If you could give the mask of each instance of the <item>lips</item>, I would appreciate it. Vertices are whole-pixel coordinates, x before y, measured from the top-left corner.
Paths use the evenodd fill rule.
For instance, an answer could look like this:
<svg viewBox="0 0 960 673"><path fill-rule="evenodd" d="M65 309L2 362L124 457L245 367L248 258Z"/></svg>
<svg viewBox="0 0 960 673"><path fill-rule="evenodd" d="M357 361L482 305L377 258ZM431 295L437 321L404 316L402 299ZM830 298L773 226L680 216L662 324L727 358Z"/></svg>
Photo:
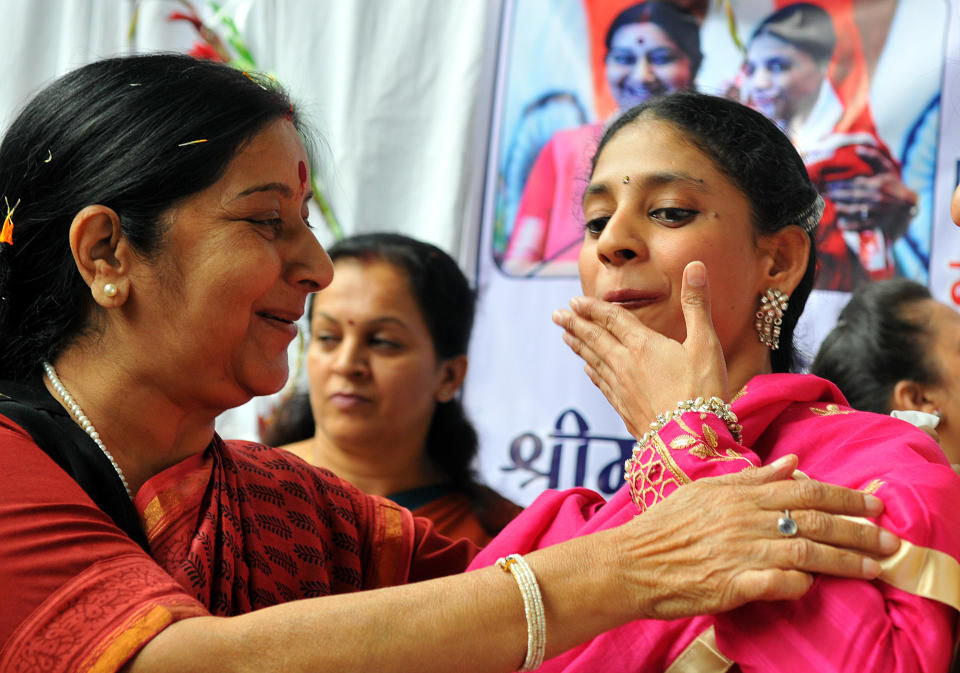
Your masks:
<svg viewBox="0 0 960 673"><path fill-rule="evenodd" d="M628 309L633 309L645 307L660 302L666 297L662 292L627 289L622 289L605 293L602 297L604 301L621 305Z"/></svg>
<svg viewBox="0 0 960 673"><path fill-rule="evenodd" d="M341 411L351 411L370 404L373 401L362 395L351 392L337 392L329 395L328 399L332 405Z"/></svg>
<svg viewBox="0 0 960 673"><path fill-rule="evenodd" d="M294 337L297 335L297 327L295 323L301 314L295 312L271 309L267 310L256 311L256 315L272 325L280 329Z"/></svg>

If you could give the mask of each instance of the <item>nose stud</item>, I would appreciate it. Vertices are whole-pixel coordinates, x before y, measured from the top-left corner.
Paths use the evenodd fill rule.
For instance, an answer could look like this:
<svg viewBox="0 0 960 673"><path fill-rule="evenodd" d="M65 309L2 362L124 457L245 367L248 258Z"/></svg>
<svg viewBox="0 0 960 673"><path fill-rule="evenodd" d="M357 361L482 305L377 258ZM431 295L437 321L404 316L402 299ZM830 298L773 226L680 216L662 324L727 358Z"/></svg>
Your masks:
<svg viewBox="0 0 960 673"><path fill-rule="evenodd" d="M626 175L621 178L622 185L623 184L629 184L630 180L630 176Z"/></svg>

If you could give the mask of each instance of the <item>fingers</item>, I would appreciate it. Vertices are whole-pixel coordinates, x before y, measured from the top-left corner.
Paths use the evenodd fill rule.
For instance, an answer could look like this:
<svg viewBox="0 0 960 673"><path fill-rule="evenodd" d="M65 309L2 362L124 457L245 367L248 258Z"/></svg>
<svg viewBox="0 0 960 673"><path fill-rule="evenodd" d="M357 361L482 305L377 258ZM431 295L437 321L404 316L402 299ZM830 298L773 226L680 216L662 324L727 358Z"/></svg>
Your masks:
<svg viewBox="0 0 960 673"><path fill-rule="evenodd" d="M800 536L805 539L837 547L858 551L877 556L886 556L895 552L899 547L900 542L898 537L886 530L862 519L858 520L840 515L835 515L816 510L791 510L790 515L797 524Z"/></svg>
<svg viewBox="0 0 960 673"><path fill-rule="evenodd" d="M896 172L897 168L894 160L878 148L868 145L861 145L856 147L856 154L876 172Z"/></svg>
<svg viewBox="0 0 960 673"><path fill-rule="evenodd" d="M767 465L756 468L749 468L739 472L716 478L716 481L748 485L758 485L786 479L790 477L796 469L798 464L798 457L794 454L788 454Z"/></svg>
<svg viewBox="0 0 960 673"><path fill-rule="evenodd" d="M684 269L681 285L681 308L683 312L686 329L686 337L683 344L684 350L695 358L695 365L701 374L700 388L704 396L717 395L725 400L729 399L726 366L721 346L713 325L709 287L706 266L700 261L691 261Z"/></svg>
<svg viewBox="0 0 960 673"><path fill-rule="evenodd" d="M856 551L818 543L802 537L796 537L780 541L774 548L772 563L776 567L857 579L875 579L881 572L880 564L872 558Z"/></svg>
<svg viewBox="0 0 960 673"><path fill-rule="evenodd" d="M686 265L683 273L681 287L681 305L686 325L687 337L685 343L691 346L707 346L712 350L717 342L717 338L713 327L707 274L705 266L701 261L692 261Z"/></svg>
<svg viewBox="0 0 960 673"><path fill-rule="evenodd" d="M810 574L801 571L768 569L769 570L751 570L743 572L735 579L734 590L743 603L759 600L793 600L801 598L812 586L814 579Z"/></svg>
<svg viewBox="0 0 960 673"><path fill-rule="evenodd" d="M554 321L569 331L585 325L598 326L610 334L618 341L622 343L647 329L635 316L619 306L590 297L573 297L570 302L573 311L556 311ZM582 324L570 319L571 315L582 319ZM567 318L562 322L557 322L558 315L561 319Z"/></svg>
<svg viewBox="0 0 960 673"><path fill-rule="evenodd" d="M572 311L566 310L555 310L552 316L553 321L565 330L562 337L567 346L584 361L590 372L602 376L608 367L604 359L620 343L605 328L581 317Z"/></svg>
<svg viewBox="0 0 960 673"><path fill-rule="evenodd" d="M883 504L877 497L860 491L809 479L774 482L760 487L756 496L758 504L765 509L781 510L788 509L792 510L813 509L831 513L853 516L874 517L883 512Z"/></svg>

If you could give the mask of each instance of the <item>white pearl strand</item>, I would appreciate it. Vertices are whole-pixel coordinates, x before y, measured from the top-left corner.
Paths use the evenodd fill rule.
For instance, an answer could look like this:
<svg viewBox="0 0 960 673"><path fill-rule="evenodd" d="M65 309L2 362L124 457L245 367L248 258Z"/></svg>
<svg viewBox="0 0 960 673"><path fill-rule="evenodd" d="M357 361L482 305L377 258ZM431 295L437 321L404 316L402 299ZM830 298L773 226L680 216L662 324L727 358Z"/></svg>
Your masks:
<svg viewBox="0 0 960 673"><path fill-rule="evenodd" d="M42 361L42 366L52 386L61 398L78 423L96 444L112 465L120 479L128 495L132 500L132 494L126 478L117 462L104 445L97 430L78 404L64 386L52 365L46 361Z"/></svg>

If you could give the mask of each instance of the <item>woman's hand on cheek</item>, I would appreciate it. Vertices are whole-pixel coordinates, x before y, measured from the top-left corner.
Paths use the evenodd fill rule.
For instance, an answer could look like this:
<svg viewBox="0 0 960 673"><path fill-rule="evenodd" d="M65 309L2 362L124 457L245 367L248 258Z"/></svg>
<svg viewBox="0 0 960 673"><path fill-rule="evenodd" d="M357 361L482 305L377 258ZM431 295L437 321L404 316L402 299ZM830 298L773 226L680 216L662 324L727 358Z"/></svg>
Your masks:
<svg viewBox="0 0 960 673"><path fill-rule="evenodd" d="M585 361L585 372L622 417L632 436L641 437L657 414L675 409L679 401L701 397L717 396L729 400L726 365L711 319L709 289L704 265L697 260L688 264L684 271L681 292L681 300L687 335L683 343L672 340L647 327L628 310L620 306L592 298L578 297L571 301L572 310L556 310L553 315L554 322L564 328L564 342Z"/></svg>

